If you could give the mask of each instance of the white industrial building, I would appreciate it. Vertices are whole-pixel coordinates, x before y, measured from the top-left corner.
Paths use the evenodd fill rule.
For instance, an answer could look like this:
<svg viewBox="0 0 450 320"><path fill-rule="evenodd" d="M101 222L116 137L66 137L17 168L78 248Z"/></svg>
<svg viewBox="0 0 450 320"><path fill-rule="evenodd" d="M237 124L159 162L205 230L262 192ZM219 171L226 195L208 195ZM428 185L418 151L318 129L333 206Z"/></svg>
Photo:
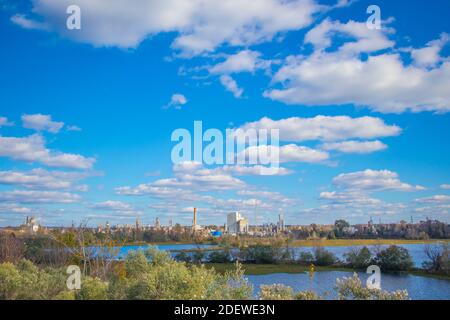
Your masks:
<svg viewBox="0 0 450 320"><path fill-rule="evenodd" d="M230 234L237 234L248 233L248 220L241 216L239 212L232 212L227 215L227 232Z"/></svg>

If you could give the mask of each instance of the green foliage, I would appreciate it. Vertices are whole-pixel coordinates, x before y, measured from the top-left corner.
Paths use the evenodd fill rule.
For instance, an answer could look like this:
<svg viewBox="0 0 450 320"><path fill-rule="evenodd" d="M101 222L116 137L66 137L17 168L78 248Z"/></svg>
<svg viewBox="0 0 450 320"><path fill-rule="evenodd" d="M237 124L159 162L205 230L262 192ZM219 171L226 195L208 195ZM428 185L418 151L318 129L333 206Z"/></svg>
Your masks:
<svg viewBox="0 0 450 320"><path fill-rule="evenodd" d="M351 226L350 225L347 221L343 220L336 220L334 226L334 233L336 237L340 237L344 236L346 227L347 228Z"/></svg>
<svg viewBox="0 0 450 320"><path fill-rule="evenodd" d="M271 285L261 285L260 289L259 298L262 300L293 300L294 296L294 293L292 288L281 284L275 284Z"/></svg>
<svg viewBox="0 0 450 320"><path fill-rule="evenodd" d="M153 262L148 262L148 266L142 269L141 260L135 256L132 258L133 262L139 261L138 265L140 270L144 269L144 272L137 273L133 272L131 276L127 278L126 289L126 298L131 299L218 299L249 298L249 294L248 284L242 279L242 275L239 270L237 275L228 273L223 276L218 274L213 270L207 269L203 266L191 265L189 266L184 263L178 262L171 259L164 259L164 263L156 263L150 258Z"/></svg>
<svg viewBox="0 0 450 320"><path fill-rule="evenodd" d="M315 293L316 292L310 291L301 291L294 295L294 299L297 300L321 300L320 296Z"/></svg>
<svg viewBox="0 0 450 320"><path fill-rule="evenodd" d="M383 271L407 271L413 267L413 262L411 257L407 249L398 246L392 245L385 249L378 252L374 260L374 264L378 265Z"/></svg>
<svg viewBox="0 0 450 320"><path fill-rule="evenodd" d="M249 263L264 264L270 264L282 262L291 260L292 256L291 252L287 248L276 245L271 245L256 244L247 247L241 250L241 259Z"/></svg>
<svg viewBox="0 0 450 320"><path fill-rule="evenodd" d="M314 250L314 263L319 266L329 266L335 264L338 260L334 254L328 251L322 247L316 247Z"/></svg>
<svg viewBox="0 0 450 320"><path fill-rule="evenodd" d="M315 260L314 256L311 252L307 251L303 251L301 252L300 252L298 260L301 264L305 264L308 265L314 262Z"/></svg>
<svg viewBox="0 0 450 320"><path fill-rule="evenodd" d="M97 278L86 277L82 281L82 285L79 291L76 296L78 300L108 300L108 284L104 282Z"/></svg>
<svg viewBox="0 0 450 320"><path fill-rule="evenodd" d="M184 251L180 251L175 255L175 259L178 261L184 262L188 263L191 262L191 257Z"/></svg>
<svg viewBox="0 0 450 320"><path fill-rule="evenodd" d="M29 261L23 260L16 264L8 263L0 264L0 299L45 299L68 300L76 299L81 300L132 299L250 299L252 292L252 288L244 277L242 267L237 263L235 270L220 274L216 273L213 269L208 269L201 265L189 265L173 260L167 252L163 252L151 248L145 254L141 251L130 253L125 260L123 270L118 269L114 272L110 272L108 281L88 276L82 278L81 290L69 291L66 286L67 275L63 269L41 269Z"/></svg>
<svg viewBox="0 0 450 320"><path fill-rule="evenodd" d="M59 293L64 290L66 278L62 269L40 269L27 260L22 260L15 265L8 263L0 264L0 299L34 300L43 299L51 299Z"/></svg>
<svg viewBox="0 0 450 320"><path fill-rule="evenodd" d="M362 247L364 248L353 250L344 254L344 256L348 265L354 268L359 269L363 269L368 267L371 263L372 255L370 251L367 247Z"/></svg>
<svg viewBox="0 0 450 320"><path fill-rule="evenodd" d="M370 289L364 286L356 273L350 278L345 277L342 279L337 279L335 288L338 294L338 299L343 300L408 300L408 292L405 290L401 290L390 293L390 292L380 290L376 289Z"/></svg>
<svg viewBox="0 0 450 320"><path fill-rule="evenodd" d="M215 250L210 253L208 257L208 261L211 263L228 263L231 261L231 257L229 251L227 250Z"/></svg>
<svg viewBox="0 0 450 320"><path fill-rule="evenodd" d="M197 250L195 250L192 255L192 261L195 263L201 263L203 260L205 256L205 252L199 249Z"/></svg>

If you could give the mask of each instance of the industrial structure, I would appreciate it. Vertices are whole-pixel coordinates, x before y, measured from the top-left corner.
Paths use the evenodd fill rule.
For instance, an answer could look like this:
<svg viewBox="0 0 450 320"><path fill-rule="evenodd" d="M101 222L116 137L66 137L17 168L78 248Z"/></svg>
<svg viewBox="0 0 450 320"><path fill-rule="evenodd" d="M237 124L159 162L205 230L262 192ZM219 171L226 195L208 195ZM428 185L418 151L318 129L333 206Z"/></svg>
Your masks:
<svg viewBox="0 0 450 320"><path fill-rule="evenodd" d="M248 220L242 216L241 215L238 211L230 213L227 216L227 227L226 229L229 234L239 234L248 233L249 229L249 227Z"/></svg>

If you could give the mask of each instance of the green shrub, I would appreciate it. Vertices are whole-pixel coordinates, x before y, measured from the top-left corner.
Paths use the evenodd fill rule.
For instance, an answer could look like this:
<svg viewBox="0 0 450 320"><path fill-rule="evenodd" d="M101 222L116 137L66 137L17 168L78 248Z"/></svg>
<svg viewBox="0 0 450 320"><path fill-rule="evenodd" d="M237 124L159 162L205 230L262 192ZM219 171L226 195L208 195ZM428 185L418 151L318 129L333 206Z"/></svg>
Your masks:
<svg viewBox="0 0 450 320"><path fill-rule="evenodd" d="M316 247L314 250L314 263L319 266L329 266L334 264L338 261L335 255L322 247Z"/></svg>
<svg viewBox="0 0 450 320"><path fill-rule="evenodd" d="M407 249L397 246L393 245L379 252L374 259L373 263L379 266L382 271L407 271L413 267L413 262L411 257Z"/></svg>
<svg viewBox="0 0 450 320"><path fill-rule="evenodd" d="M357 269L362 269L366 268L371 264L372 256L371 252L370 251L367 247L362 247L364 248L353 250L344 254L345 260L346 258L346 263L350 266Z"/></svg>

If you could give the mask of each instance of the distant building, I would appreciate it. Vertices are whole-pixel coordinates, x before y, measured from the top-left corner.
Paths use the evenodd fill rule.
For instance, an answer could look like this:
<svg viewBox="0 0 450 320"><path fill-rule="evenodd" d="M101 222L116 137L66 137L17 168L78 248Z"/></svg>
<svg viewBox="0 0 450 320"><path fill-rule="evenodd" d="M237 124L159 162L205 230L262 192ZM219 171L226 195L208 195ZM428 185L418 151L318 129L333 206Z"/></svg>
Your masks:
<svg viewBox="0 0 450 320"><path fill-rule="evenodd" d="M277 228L278 232L284 231L285 230L284 215L280 213L279 216L279 218Z"/></svg>
<svg viewBox="0 0 450 320"><path fill-rule="evenodd" d="M227 215L227 232L230 234L235 234L248 233L248 227L249 229L248 220L241 216L239 212L233 212Z"/></svg>

